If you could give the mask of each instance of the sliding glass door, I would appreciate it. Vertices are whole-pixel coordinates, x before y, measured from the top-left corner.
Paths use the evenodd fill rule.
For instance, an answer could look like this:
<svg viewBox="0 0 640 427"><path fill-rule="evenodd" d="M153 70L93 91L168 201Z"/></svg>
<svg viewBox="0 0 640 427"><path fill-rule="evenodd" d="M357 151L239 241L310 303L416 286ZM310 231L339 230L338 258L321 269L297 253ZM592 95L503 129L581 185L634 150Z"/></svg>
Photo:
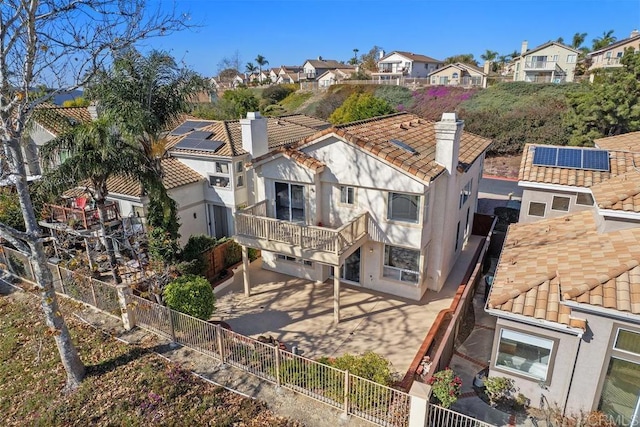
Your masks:
<svg viewBox="0 0 640 427"><path fill-rule="evenodd" d="M279 182L275 182L276 206L276 218L282 220L305 223L305 211L304 186L294 184Z"/></svg>

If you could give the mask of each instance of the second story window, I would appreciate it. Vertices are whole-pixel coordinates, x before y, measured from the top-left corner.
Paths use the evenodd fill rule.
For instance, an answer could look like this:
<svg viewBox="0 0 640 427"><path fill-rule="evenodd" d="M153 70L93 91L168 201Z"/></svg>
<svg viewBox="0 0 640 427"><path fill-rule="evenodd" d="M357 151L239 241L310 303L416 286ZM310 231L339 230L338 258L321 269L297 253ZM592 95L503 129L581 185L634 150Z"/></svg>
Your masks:
<svg viewBox="0 0 640 427"><path fill-rule="evenodd" d="M420 196L402 193L389 193L388 198L388 210L387 219L401 221L417 223L419 219Z"/></svg>
<svg viewBox="0 0 640 427"><path fill-rule="evenodd" d="M355 189L354 187L346 186L340 186L340 204L354 205L355 203Z"/></svg>
<svg viewBox="0 0 640 427"><path fill-rule="evenodd" d="M460 199L459 208L462 208L469 198L470 198L472 190L472 181L474 180L470 180L464 187L461 191L460 194Z"/></svg>
<svg viewBox="0 0 640 427"><path fill-rule="evenodd" d="M575 63L576 61L576 55L574 54L570 54L568 55L567 56L567 63Z"/></svg>
<svg viewBox="0 0 640 427"><path fill-rule="evenodd" d="M244 187L244 177L245 179L244 173L244 169L243 162L241 161L237 161L235 170L236 172L236 188L240 188Z"/></svg>
<svg viewBox="0 0 640 427"><path fill-rule="evenodd" d="M209 181L210 185L214 187L227 188L230 186L230 182L229 173L230 163L226 162L216 161L215 170L215 174L209 175Z"/></svg>

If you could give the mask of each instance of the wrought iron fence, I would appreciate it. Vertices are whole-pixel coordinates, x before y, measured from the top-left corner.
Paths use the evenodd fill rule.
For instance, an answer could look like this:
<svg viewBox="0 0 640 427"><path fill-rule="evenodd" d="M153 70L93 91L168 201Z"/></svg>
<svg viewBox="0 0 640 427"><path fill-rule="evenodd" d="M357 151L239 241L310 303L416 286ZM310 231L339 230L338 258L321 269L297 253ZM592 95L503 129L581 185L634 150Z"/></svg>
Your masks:
<svg viewBox="0 0 640 427"><path fill-rule="evenodd" d="M428 421L426 425L432 427L440 426L461 427L495 427L494 425L487 423L466 415L454 411L437 405L429 405L429 407L427 419Z"/></svg>
<svg viewBox="0 0 640 427"><path fill-rule="evenodd" d="M410 402L410 397L407 393L376 383L322 363L297 355L282 349L275 343L264 343L165 307L143 298L131 295L131 304L138 325L185 346L250 373L258 377L307 396L341 410L348 414L364 419L379 425L403 427L408 425Z"/></svg>

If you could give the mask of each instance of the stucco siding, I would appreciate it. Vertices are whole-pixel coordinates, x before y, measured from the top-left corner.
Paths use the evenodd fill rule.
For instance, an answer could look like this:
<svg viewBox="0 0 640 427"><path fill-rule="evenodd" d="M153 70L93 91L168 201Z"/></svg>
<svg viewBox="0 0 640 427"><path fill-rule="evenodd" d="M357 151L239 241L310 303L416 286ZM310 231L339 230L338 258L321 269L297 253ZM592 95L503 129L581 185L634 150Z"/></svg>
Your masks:
<svg viewBox="0 0 640 427"><path fill-rule="evenodd" d="M552 190L525 187L523 191L519 221L523 223L534 222L542 219L562 216L571 213L595 208L594 206L582 205L576 203L577 192L572 191ZM557 209L553 209L553 205L554 197L568 198L570 200L568 210L566 211ZM532 203L545 203L544 216L529 215L531 201Z"/></svg>

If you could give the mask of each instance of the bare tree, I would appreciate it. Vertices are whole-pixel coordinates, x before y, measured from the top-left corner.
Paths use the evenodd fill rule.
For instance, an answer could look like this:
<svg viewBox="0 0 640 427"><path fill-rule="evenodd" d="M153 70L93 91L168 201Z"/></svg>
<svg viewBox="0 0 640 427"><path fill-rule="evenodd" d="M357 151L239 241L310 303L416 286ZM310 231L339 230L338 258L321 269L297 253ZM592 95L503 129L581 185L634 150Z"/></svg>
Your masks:
<svg viewBox="0 0 640 427"><path fill-rule="evenodd" d="M239 50L236 50L233 54L224 57L219 61L217 65L218 69L218 74L225 70L231 69L237 71L235 72L240 72L241 67L242 63L242 59Z"/></svg>
<svg viewBox="0 0 640 427"><path fill-rule="evenodd" d="M146 0L1 0L0 5L0 141L2 148L0 163L3 182L15 186L19 198L26 231L22 232L0 222L0 235L29 257L40 292L45 320L57 345L67 376L66 391L74 390L84 377L85 368L78 355L58 306L51 273L47 266L42 237L29 192L21 144L27 125L36 106L51 99L54 95L83 86L96 72L107 64L112 54L128 48L143 39L166 34L187 27L188 17L176 15L175 10L167 12L149 7ZM46 87L44 91L33 91L34 87Z"/></svg>

